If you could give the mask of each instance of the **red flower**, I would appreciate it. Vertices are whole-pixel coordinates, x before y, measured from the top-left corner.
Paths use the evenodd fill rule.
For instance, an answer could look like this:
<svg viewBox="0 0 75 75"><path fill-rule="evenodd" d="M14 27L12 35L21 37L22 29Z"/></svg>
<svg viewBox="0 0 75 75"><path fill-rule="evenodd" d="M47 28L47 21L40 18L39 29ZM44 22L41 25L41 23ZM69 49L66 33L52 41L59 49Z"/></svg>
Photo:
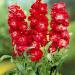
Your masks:
<svg viewBox="0 0 75 75"><path fill-rule="evenodd" d="M69 26L69 23L67 19L66 18L62 24L64 26Z"/></svg>
<svg viewBox="0 0 75 75"><path fill-rule="evenodd" d="M31 9L29 10L32 16L33 14L35 16L40 14L40 11L37 9Z"/></svg>
<svg viewBox="0 0 75 75"><path fill-rule="evenodd" d="M48 50L49 54L51 52L56 52L57 48L57 43L54 42L49 46Z"/></svg>
<svg viewBox="0 0 75 75"><path fill-rule="evenodd" d="M19 23L18 26L21 31L22 32L27 30L28 26L27 27L27 22L22 21L22 22Z"/></svg>
<svg viewBox="0 0 75 75"><path fill-rule="evenodd" d="M36 2L30 7L33 9L38 9L39 7L40 1L42 0L36 0Z"/></svg>
<svg viewBox="0 0 75 75"><path fill-rule="evenodd" d="M32 29L36 29L37 21L38 20L33 18L30 23L31 30Z"/></svg>
<svg viewBox="0 0 75 75"><path fill-rule="evenodd" d="M49 48L49 52L52 48L52 52L56 51L56 47L60 49L63 48L67 47L67 46L69 43L69 38L70 40L69 34L67 30L67 27L69 24L68 20L69 16L65 8L66 8L64 3L62 2L58 3L57 3L53 5L51 12L51 16L52 20L51 19L50 25L52 29L50 31L49 38L51 42L52 40L52 43L50 47Z"/></svg>
<svg viewBox="0 0 75 75"><path fill-rule="evenodd" d="M8 19L9 29L9 33L11 34L12 40L12 44L13 46L16 45L16 51L19 55L20 51L24 51L27 46L27 40L28 40L27 36L24 35L24 33L27 29L28 28L27 23L27 21L26 23L24 19L26 19L26 16L21 8L17 5L12 5L8 7L9 11Z"/></svg>
<svg viewBox="0 0 75 75"><path fill-rule="evenodd" d="M54 35L49 37L50 39L50 41L54 42L58 42L60 39L61 38L60 35L56 34Z"/></svg>
<svg viewBox="0 0 75 75"><path fill-rule="evenodd" d="M64 20L68 18L67 14L58 13L52 18L55 18L53 19L59 23L62 23L66 21Z"/></svg>
<svg viewBox="0 0 75 75"><path fill-rule="evenodd" d="M26 19L26 16L22 10L20 9L21 10L17 10L17 12L13 14L17 17L18 20L22 20Z"/></svg>
<svg viewBox="0 0 75 75"><path fill-rule="evenodd" d="M47 14L47 4L45 3L41 3L39 6L40 13L45 14Z"/></svg>
<svg viewBox="0 0 75 75"><path fill-rule="evenodd" d="M17 27L18 23L18 21L14 19L8 19L8 22L9 26L10 26L15 29L19 28Z"/></svg>
<svg viewBox="0 0 75 75"><path fill-rule="evenodd" d="M16 50L19 51L24 52L28 47L25 45L16 45Z"/></svg>
<svg viewBox="0 0 75 75"><path fill-rule="evenodd" d="M15 15L13 13L9 13L8 16L9 19L17 19Z"/></svg>
<svg viewBox="0 0 75 75"><path fill-rule="evenodd" d="M69 43L69 41L64 39L60 39L58 42L58 48L64 48L62 47L66 48Z"/></svg>
<svg viewBox="0 0 75 75"><path fill-rule="evenodd" d="M32 62L38 61L42 58L43 54L43 52L39 49L33 48L35 49L28 50L27 54L28 54Z"/></svg>
<svg viewBox="0 0 75 75"><path fill-rule="evenodd" d="M38 21L36 26L36 30L39 32L47 33L48 27L48 23L43 21Z"/></svg>
<svg viewBox="0 0 75 75"><path fill-rule="evenodd" d="M51 20L50 25L53 30L61 32L67 30L67 27L61 24L57 23L55 22L57 21Z"/></svg>
<svg viewBox="0 0 75 75"><path fill-rule="evenodd" d="M40 41L45 37L44 34L40 33L37 32L35 35L33 35L34 40L38 42L42 42Z"/></svg>
<svg viewBox="0 0 75 75"><path fill-rule="evenodd" d="M57 31L61 32L67 30L67 28L61 24L55 27L56 32Z"/></svg>
<svg viewBox="0 0 75 75"><path fill-rule="evenodd" d="M55 3L52 7L52 9L64 10L65 10L66 6L64 2L58 2L60 3Z"/></svg>
<svg viewBox="0 0 75 75"><path fill-rule="evenodd" d="M9 13L16 13L18 9L19 11L20 7L21 6L16 5L12 5L8 7Z"/></svg>
<svg viewBox="0 0 75 75"><path fill-rule="evenodd" d="M11 33L11 37L14 39L18 36L20 36L21 35L19 31L15 31Z"/></svg>
<svg viewBox="0 0 75 75"><path fill-rule="evenodd" d="M45 35L42 33L37 32L35 35L33 35L34 42L35 40L36 42L42 44L40 45L45 46L47 42L47 38L46 35Z"/></svg>
<svg viewBox="0 0 75 75"><path fill-rule="evenodd" d="M69 40L70 38L69 32L67 31L65 31L61 33L61 37L64 39L65 39Z"/></svg>
<svg viewBox="0 0 75 75"><path fill-rule="evenodd" d="M40 21L48 22L48 18L44 15L42 14L40 15L36 15L35 19L36 18L39 22Z"/></svg>
<svg viewBox="0 0 75 75"><path fill-rule="evenodd" d="M16 40L16 44L21 45L27 45L27 42L28 40L26 36L17 36Z"/></svg>

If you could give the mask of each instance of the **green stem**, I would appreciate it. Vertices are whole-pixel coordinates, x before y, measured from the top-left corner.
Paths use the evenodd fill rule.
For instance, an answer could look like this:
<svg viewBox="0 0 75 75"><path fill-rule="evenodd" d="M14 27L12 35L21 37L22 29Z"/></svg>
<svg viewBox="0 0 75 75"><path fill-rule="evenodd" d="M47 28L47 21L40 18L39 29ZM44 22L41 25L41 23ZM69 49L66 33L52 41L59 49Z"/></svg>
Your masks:
<svg viewBox="0 0 75 75"><path fill-rule="evenodd" d="M51 67L50 71L50 75L52 75L52 73L54 73L56 69L56 66L52 66L54 67Z"/></svg>
<svg viewBox="0 0 75 75"><path fill-rule="evenodd" d="M36 75L39 75L39 70L37 66L37 68Z"/></svg>
<svg viewBox="0 0 75 75"><path fill-rule="evenodd" d="M50 75L61 75L57 68L57 66L52 66L54 67L51 67L50 71Z"/></svg>

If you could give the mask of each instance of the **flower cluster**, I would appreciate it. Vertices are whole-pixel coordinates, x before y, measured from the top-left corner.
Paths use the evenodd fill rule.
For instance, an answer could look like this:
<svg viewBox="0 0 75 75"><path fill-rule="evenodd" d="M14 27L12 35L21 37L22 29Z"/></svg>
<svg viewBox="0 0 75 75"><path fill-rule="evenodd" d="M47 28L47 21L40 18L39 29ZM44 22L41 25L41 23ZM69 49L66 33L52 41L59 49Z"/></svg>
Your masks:
<svg viewBox="0 0 75 75"><path fill-rule="evenodd" d="M36 1L31 7L29 11L30 13L30 17L29 15L28 19L30 22L30 28L31 32L33 32L31 35L33 39L33 43L34 42L36 46L35 45L35 49L29 51L28 53L30 53L30 55L32 51L33 53L32 53L34 56L33 52L34 53L35 52L39 54L35 56L37 57L36 60L39 60L37 59L41 57L39 56L43 56L39 53L41 53L40 47L43 46L45 46L47 43L47 39L46 35L48 30L48 19L45 15L47 14L47 4L46 3L42 3L41 0L36 0ZM40 52L38 52L39 49ZM35 58L34 57L34 59L35 59Z"/></svg>
<svg viewBox="0 0 75 75"><path fill-rule="evenodd" d="M27 54L31 57L29 58L33 61L36 61L40 59L43 55L43 53L40 48L41 46L45 46L47 42L46 33L47 35L48 27L48 20L46 16L45 16L47 13L47 4L43 3L42 4L40 0L36 0L36 1L31 7L30 12L30 16L28 18L30 22L30 27L28 27L26 20L25 22L26 17L22 9L17 5L12 5L8 7L9 11L9 17L8 15L9 19L8 17L9 31L10 32L12 39L12 45L15 46L15 54L17 55L21 55L26 49L30 47L31 48L33 49L27 51Z"/></svg>
<svg viewBox="0 0 75 75"><path fill-rule="evenodd" d="M31 15L28 17L28 18L30 22L30 27L32 31L33 29L33 32L36 32L34 36L33 35L34 41L35 41L41 45L41 46L45 46L47 42L46 33L47 35L48 27L48 19L45 15L47 14L47 4L45 3L41 3L41 1L40 0L36 0L36 2L32 5L30 10L29 10Z"/></svg>
<svg viewBox="0 0 75 75"><path fill-rule="evenodd" d="M24 35L26 34L24 34L28 27L27 24L26 20L25 22L26 16L23 11L20 7L21 6L13 5L12 5L8 7L9 12L8 17L9 31L11 35L12 39L12 45L15 46L16 46L16 51L17 55L20 55L21 52L20 51L24 50L27 44L27 37Z"/></svg>
<svg viewBox="0 0 75 75"><path fill-rule="evenodd" d="M69 38L70 40L68 29L67 31L67 27L69 24L68 20L69 16L66 10L66 8L65 3L61 2L60 3L56 3L52 6L51 15L52 20L51 20L50 24L51 28L49 36L50 41L52 41L52 43L48 50L50 53L50 51L55 52L57 49L66 48L69 43Z"/></svg>
<svg viewBox="0 0 75 75"><path fill-rule="evenodd" d="M68 24L69 26L68 18L69 18L68 14L66 10L65 4L62 2L54 4L52 8L51 15L52 20L51 21L50 23L51 29L49 33L48 26L48 17L47 19L46 15L48 12L47 5L46 3L42 3L41 0L36 0L36 1L31 7L29 11L30 12L30 16L28 16L28 20L30 21L30 27L27 23L26 20L26 16L22 9L21 10L20 6L16 5L12 5L8 7L9 11L8 18L9 30L12 40L12 44L14 47L14 55L23 55L21 54L25 51L30 58L33 62L37 61L41 59L43 55L43 50L42 52L41 47L45 46L48 42L49 41L53 42L52 43L49 48L48 51L51 52L49 51L55 52L59 47L59 49L67 47L67 46L69 43L69 37L70 39L69 34L67 28ZM49 39L47 39L47 35L49 35Z"/></svg>

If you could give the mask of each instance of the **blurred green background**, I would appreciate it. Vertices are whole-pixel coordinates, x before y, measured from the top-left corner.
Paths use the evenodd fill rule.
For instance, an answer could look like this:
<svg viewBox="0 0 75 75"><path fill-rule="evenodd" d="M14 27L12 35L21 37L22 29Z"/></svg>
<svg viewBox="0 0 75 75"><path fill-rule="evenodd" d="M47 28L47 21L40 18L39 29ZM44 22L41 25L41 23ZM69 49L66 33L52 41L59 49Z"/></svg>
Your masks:
<svg viewBox="0 0 75 75"><path fill-rule="evenodd" d="M11 54L12 48L11 44L11 40L10 36L8 32L7 18L8 12L7 7L10 5L15 3L16 1L26 12L28 16L29 12L28 11L31 5L35 0L0 0L0 56L8 54ZM64 64L63 65L63 70L62 68L63 72L63 75L75 75L75 0L43 0L43 1L48 3L49 11L53 3L62 1L66 3L66 6L68 11L70 15L70 20L69 18L70 26L69 25L68 29L71 35L71 39L68 52L68 57L66 59Z"/></svg>

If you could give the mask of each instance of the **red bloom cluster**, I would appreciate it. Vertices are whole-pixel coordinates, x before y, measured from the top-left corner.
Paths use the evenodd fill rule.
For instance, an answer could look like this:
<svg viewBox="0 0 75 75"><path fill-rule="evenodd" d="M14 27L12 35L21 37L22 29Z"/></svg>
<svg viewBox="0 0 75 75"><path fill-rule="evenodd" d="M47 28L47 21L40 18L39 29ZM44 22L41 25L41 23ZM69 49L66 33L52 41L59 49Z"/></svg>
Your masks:
<svg viewBox="0 0 75 75"><path fill-rule="evenodd" d="M39 45L45 46L47 42L46 33L47 35L48 27L48 19L45 15L47 14L47 4L45 3L41 3L41 1L40 0L36 0L36 2L32 5L30 11L29 9L30 13L30 16L28 18L30 22L30 27L32 31L33 29L33 32L36 32L34 36L33 34L34 41L38 42L39 43L41 44Z"/></svg>
<svg viewBox="0 0 75 75"><path fill-rule="evenodd" d="M25 22L26 16L23 11L19 6L15 5L12 5L8 7L9 12L8 17L9 31L11 35L12 39L12 45L15 46L16 46L16 51L17 55L20 55L21 52L19 51L24 51L27 46L27 35L26 37L25 33L28 27L27 24L26 20Z"/></svg>
<svg viewBox="0 0 75 75"><path fill-rule="evenodd" d="M8 20L9 27L9 31L11 35L12 39L12 44L15 48L14 56L15 55L22 55L23 52L26 51L31 60L32 61L34 62L40 60L42 58L43 54L43 53L40 48L41 47L46 45L49 40L52 41L52 43L48 50L50 53L50 51L55 52L57 48L61 49L61 48L65 47L63 48L67 47L67 46L69 43L69 34L67 30L67 26L69 25L68 20L69 17L67 11L66 13L65 4L63 2L57 3L53 5L51 13L51 17L52 19L50 23L52 29L50 31L50 33L49 33L48 28L48 18L46 16L47 12L48 8L47 10L47 5L46 3L42 3L41 0L36 0L36 1L31 7L29 11L30 13L30 17L29 15L28 19L30 22L30 27L28 27L28 25L26 21L25 22L26 16L21 8L17 5L12 5L8 7L9 11ZM47 35L49 34L49 38L50 39L47 39ZM29 47L33 49L27 50Z"/></svg>
<svg viewBox="0 0 75 75"><path fill-rule="evenodd" d="M30 21L30 29L31 29L31 31L33 31L32 35L31 36L32 36L33 40L36 43L36 46L35 49L33 49L29 51L29 54L31 54L31 55L35 55L36 53L39 55L36 55L37 58L30 59L34 61L34 60L38 60L38 58L41 58L42 54L41 54L42 52L40 51L40 46L45 46L47 44L47 38L46 35L48 30L48 18L45 16L47 14L47 4L46 3L42 3L41 0L36 0L36 2L31 6L31 9L29 11L30 12L30 16L28 17L28 19ZM35 49L36 49L36 50ZM33 54L34 53L34 54Z"/></svg>
<svg viewBox="0 0 75 75"><path fill-rule="evenodd" d="M26 17L24 13L20 7L16 5L12 5L8 7L9 11L9 19L8 17L9 31L10 33L12 38L12 42L13 46L16 46L16 52L15 50L16 55L21 55L23 51L24 52L28 47L32 47L32 49L27 52L30 57L31 54L31 59L32 61L36 61L40 59L43 55L43 53L40 49L41 46L45 46L47 42L47 40L46 36L48 29L47 31L48 27L48 20L46 16L45 15L47 12L47 4L43 3L42 4L40 0L36 0L36 2L32 5L30 10L31 16L29 16L30 24L30 28L28 28L27 23L28 22L25 22ZM32 56L33 55L35 56Z"/></svg>
<svg viewBox="0 0 75 75"><path fill-rule="evenodd" d="M52 29L51 28L50 32L49 36L50 34L49 38L51 42L52 40L52 43L48 50L50 53L50 51L54 52L58 49L57 48L61 49L62 48L68 47L67 46L69 43L69 38L70 40L69 34L67 30L67 27L69 24L68 20L69 16L66 10L66 8L65 3L61 2L59 3L55 3L52 8L51 12L51 16L52 20L51 19L50 25Z"/></svg>

